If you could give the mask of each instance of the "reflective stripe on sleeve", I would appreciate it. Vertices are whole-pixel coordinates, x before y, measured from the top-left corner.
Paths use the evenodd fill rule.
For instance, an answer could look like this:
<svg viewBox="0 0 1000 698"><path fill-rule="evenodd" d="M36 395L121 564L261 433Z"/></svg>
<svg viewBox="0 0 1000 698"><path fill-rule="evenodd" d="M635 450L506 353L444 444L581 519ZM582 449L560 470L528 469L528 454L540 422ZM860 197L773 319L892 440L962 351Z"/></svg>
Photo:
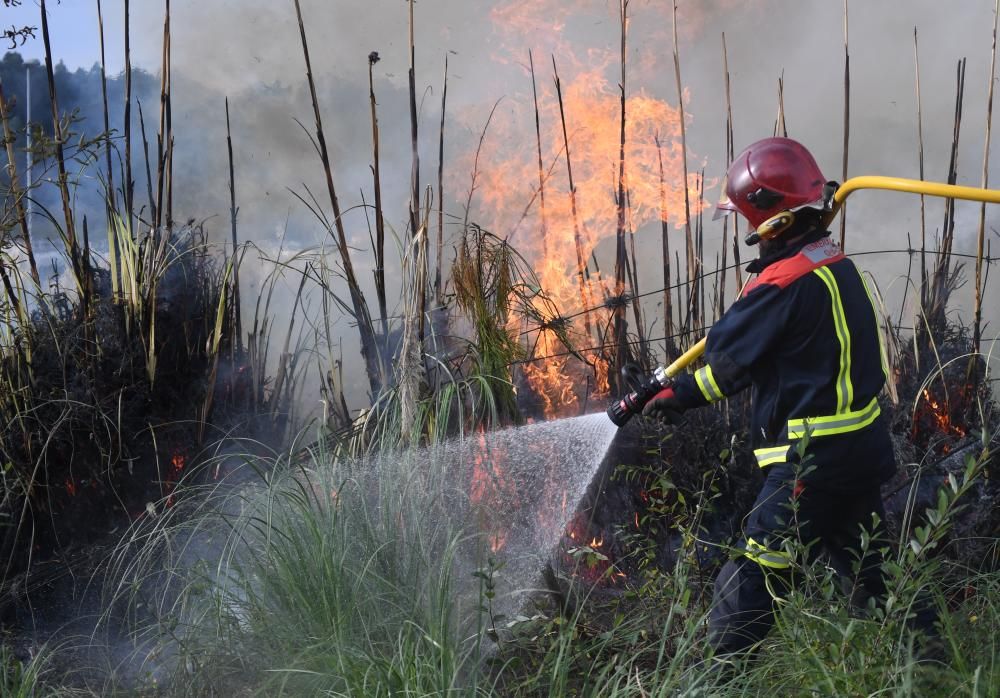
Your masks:
<svg viewBox="0 0 1000 698"><path fill-rule="evenodd" d="M717 383L710 365L706 366L696 371L695 376L696 382L702 394L708 402L717 402L725 397Z"/></svg>
<svg viewBox="0 0 1000 698"><path fill-rule="evenodd" d="M789 556L786 552L772 550L748 537L746 544L746 548L744 552L744 556L763 566L769 567L775 569L785 569L791 567L791 561Z"/></svg>
<svg viewBox="0 0 1000 698"><path fill-rule="evenodd" d="M817 268L813 271L824 283L827 287L831 297L832 312L836 334L840 345L839 362L839 371L836 384L837 398L837 414L841 414L849 411L853 401L853 385L851 379L851 338L841 297L836 280L832 272L827 266Z"/></svg>
<svg viewBox="0 0 1000 698"><path fill-rule="evenodd" d="M788 455L791 445L787 444L782 446L768 447L757 449L753 452L757 460L759 467L763 468L774 464L787 462Z"/></svg>
<svg viewBox="0 0 1000 698"><path fill-rule="evenodd" d="M871 424L880 414L880 408L877 398L873 398L867 406L859 410L850 411L835 415L788 420L788 438L797 439L805 437L808 432L811 437L817 437L848 433L862 429Z"/></svg>

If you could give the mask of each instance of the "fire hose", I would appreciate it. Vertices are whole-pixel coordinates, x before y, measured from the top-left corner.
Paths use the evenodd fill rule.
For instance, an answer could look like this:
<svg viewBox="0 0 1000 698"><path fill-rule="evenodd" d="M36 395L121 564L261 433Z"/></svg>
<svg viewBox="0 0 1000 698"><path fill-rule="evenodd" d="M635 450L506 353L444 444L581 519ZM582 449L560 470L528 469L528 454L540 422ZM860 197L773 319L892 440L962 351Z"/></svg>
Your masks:
<svg viewBox="0 0 1000 698"><path fill-rule="evenodd" d="M983 189L974 187L885 176L858 176L848 180L838 187L831 198L822 220L823 226L827 228L839 212L848 196L853 192L863 189L877 189L963 200L1000 204L1000 190ZM707 338L702 338L666 367L658 367L650 376L635 382L634 389L623 397L615 400L607 409L607 413L612 422L621 427L643 408L657 393L670 385L674 377L704 354ZM763 223L761 228L768 226L772 219Z"/></svg>

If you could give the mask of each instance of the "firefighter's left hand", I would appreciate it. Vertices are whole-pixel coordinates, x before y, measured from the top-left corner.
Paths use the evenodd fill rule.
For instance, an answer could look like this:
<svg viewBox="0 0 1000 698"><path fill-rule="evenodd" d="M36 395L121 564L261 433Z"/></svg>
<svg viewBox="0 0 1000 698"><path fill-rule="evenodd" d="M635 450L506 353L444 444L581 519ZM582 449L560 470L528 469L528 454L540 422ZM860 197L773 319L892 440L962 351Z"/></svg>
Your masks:
<svg viewBox="0 0 1000 698"><path fill-rule="evenodd" d="M642 412L643 416L655 418L670 424L675 424L680 423L684 409L679 403L672 387L667 387L655 395L644 407Z"/></svg>

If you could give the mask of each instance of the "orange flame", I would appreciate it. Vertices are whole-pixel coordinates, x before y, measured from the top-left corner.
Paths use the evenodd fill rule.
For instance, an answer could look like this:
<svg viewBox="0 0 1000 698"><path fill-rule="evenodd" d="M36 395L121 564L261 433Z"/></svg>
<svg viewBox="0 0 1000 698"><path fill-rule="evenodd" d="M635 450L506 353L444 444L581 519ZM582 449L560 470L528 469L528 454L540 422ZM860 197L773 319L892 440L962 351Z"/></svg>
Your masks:
<svg viewBox="0 0 1000 698"><path fill-rule="evenodd" d="M563 315L570 315L626 290L606 287L591 259L602 242L616 238L618 214L617 190L621 105L617 28L602 5L571 6L552 0L511 0L492 9L491 18L501 45L493 59L522 72L518 78L523 90L507 97L495 114L478 157L479 166L476 184L479 223L496 233L507 237L532 261L542 288ZM685 188L693 215L702 210L700 175L690 174L684 182L679 110L663 98L629 86L626 102L625 184L629 234L639 234L645 225L665 220L679 227L685 223ZM541 398L546 418L577 414L588 383L594 397L608 394L608 360L599 356L590 368L565 355L524 365L528 383ZM531 79L525 63L529 47L539 56L553 55L558 62L573 182L570 188L559 102L550 61L535 60L542 167L540 186ZM573 318L566 332L575 349L604 344L599 328L608 321L605 310ZM664 39L650 34L650 27L670 24L662 9L638 7L631 18L650 43ZM532 341L534 357L564 354L567 349L553 331L542 329ZM661 85L664 66L639 61L629 83ZM458 172L472 171L475 152L469 152ZM482 122L481 112L460 115L471 126ZM588 264L587 276L581 289L581 262ZM594 26L601 26L608 36L594 36ZM570 35L584 37L575 46L566 39ZM660 161L664 185L661 192Z"/></svg>
<svg viewBox="0 0 1000 698"><path fill-rule="evenodd" d="M960 425L954 423L948 409L940 404L936 398L931 393L928 388L925 388L922 393L924 399L929 409L929 413L932 417L938 428L943 434L950 434L962 437L966 435L966 429Z"/></svg>

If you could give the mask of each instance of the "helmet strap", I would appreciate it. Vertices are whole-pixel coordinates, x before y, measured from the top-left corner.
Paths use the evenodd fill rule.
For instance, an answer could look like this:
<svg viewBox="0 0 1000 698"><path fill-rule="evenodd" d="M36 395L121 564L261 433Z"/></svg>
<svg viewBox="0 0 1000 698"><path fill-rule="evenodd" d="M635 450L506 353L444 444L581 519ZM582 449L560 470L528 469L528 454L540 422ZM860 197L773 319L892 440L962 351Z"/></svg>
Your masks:
<svg viewBox="0 0 1000 698"><path fill-rule="evenodd" d="M774 238L780 235L790 228L795 222L796 218L795 213L788 210L779 213L766 220L753 231L745 237L745 243L748 245L754 245L758 243L762 240L766 240Z"/></svg>

